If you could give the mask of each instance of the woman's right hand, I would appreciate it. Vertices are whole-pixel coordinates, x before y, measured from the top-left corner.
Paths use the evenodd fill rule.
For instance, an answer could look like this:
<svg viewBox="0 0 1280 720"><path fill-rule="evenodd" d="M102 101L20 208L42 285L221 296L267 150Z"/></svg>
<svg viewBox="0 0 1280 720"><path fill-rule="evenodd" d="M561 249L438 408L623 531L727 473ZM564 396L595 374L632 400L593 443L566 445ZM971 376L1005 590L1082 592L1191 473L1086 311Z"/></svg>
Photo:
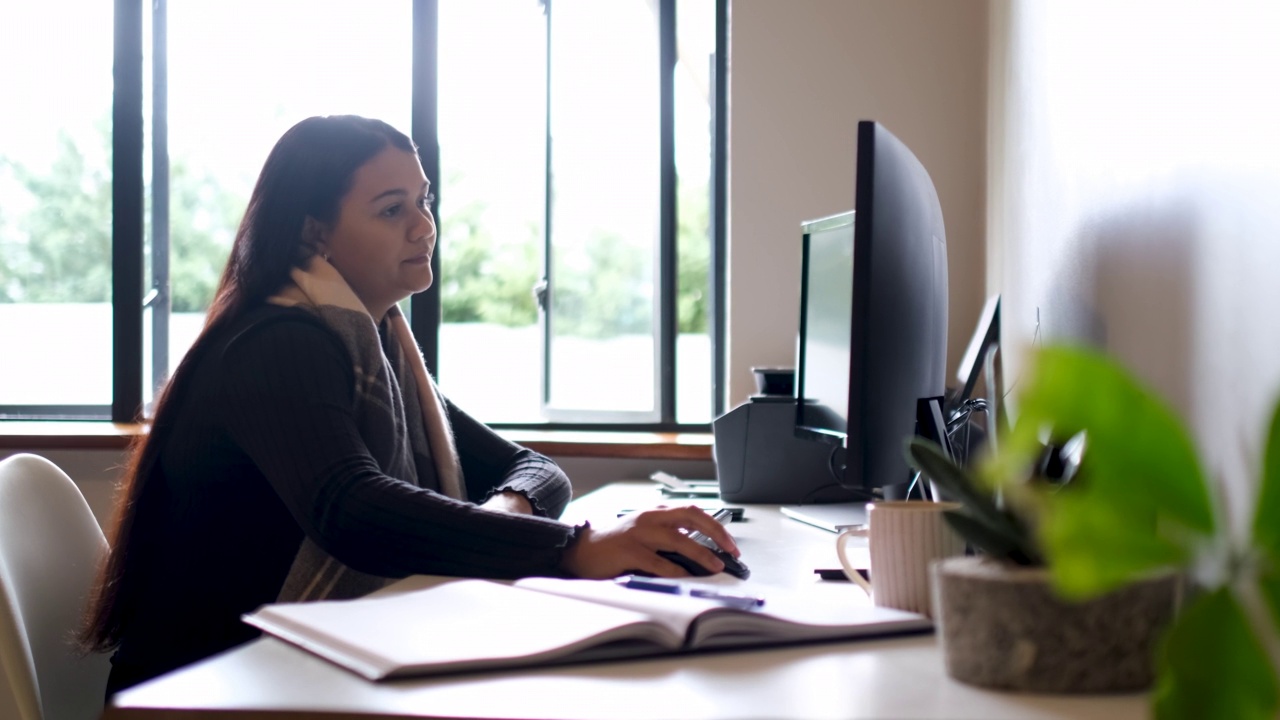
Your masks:
<svg viewBox="0 0 1280 720"><path fill-rule="evenodd" d="M632 572L644 573L660 577L681 577L689 575L682 567L658 555L659 550L677 552L713 573L723 571L724 565L712 551L687 537L686 532L696 530L710 537L724 550L737 557L741 554L731 536L719 522L696 506L648 509L625 516L615 526L605 529L586 527L574 543L565 550L561 568L578 578L609 578Z"/></svg>

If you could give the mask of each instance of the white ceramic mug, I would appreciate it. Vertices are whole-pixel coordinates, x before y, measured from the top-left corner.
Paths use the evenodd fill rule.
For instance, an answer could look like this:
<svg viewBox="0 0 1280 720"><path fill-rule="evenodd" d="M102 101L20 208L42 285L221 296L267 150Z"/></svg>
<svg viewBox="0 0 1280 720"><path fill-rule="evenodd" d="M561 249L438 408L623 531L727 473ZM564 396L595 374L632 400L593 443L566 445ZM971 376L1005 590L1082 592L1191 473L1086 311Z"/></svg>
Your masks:
<svg viewBox="0 0 1280 720"><path fill-rule="evenodd" d="M868 526L846 529L837 538L837 554L847 577L868 591L877 606L895 608L932 616L929 565L936 559L965 554L965 543L944 520L943 511L961 508L956 502L887 501L868 503ZM852 565L847 556L846 546L853 538L868 538L871 582L867 581Z"/></svg>

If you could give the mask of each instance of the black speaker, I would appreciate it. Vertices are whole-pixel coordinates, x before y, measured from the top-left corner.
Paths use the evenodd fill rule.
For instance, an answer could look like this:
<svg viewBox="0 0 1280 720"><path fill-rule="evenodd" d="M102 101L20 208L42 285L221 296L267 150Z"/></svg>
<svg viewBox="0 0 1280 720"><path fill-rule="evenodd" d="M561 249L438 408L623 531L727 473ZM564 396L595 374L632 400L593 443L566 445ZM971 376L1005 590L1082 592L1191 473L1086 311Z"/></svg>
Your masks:
<svg viewBox="0 0 1280 720"><path fill-rule="evenodd" d="M831 464L838 446L798 439L795 435L796 399L788 396L757 395L713 421L714 457L721 498L728 502L790 504L832 502L848 502L860 499L866 494L841 488Z"/></svg>

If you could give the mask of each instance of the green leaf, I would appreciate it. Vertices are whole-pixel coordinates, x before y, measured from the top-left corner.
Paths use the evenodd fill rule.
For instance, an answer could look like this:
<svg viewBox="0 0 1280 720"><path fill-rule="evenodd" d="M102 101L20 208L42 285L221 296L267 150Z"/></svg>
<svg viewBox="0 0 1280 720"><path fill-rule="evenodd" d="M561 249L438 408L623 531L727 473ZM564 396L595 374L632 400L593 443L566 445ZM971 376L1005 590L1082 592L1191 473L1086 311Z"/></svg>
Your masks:
<svg viewBox="0 0 1280 720"><path fill-rule="evenodd" d="M1115 494L1147 499L1152 506L1191 529L1208 535L1214 531L1214 515L1207 487L1188 433L1174 412L1148 390L1144 388L1115 360L1091 350L1061 347L1044 350L1037 362L1036 379L1024 400L1024 413L1051 424L1060 436L1070 436L1082 430L1087 431L1087 457L1095 475L1106 477L1096 485L1113 489Z"/></svg>
<svg viewBox="0 0 1280 720"><path fill-rule="evenodd" d="M1098 501L1095 496L1081 492L1076 488L1064 488L1043 504L1054 508L1046 512L1039 530L1045 552L1049 555L1048 568L1056 589L1066 598L1087 599L1118 588L1156 568L1183 566L1191 555L1186 548L1163 539L1155 532L1156 520L1153 514L1127 507Z"/></svg>
<svg viewBox="0 0 1280 720"><path fill-rule="evenodd" d="M944 455L939 445L923 438L914 437L907 440L905 445L908 463L938 484L948 493L962 503L975 519L991 528L995 532L1007 537L1018 537L1024 535L1022 529L995 505L991 492L978 486L976 480Z"/></svg>
<svg viewBox="0 0 1280 720"><path fill-rule="evenodd" d="M1273 720L1280 706L1275 674L1263 648L1254 637L1245 614L1234 596L1225 588L1200 597L1185 610L1165 639L1159 656L1158 675L1153 701L1155 717L1161 720L1200 720L1204 718L1232 718L1238 720Z"/></svg>
<svg viewBox="0 0 1280 720"><path fill-rule="evenodd" d="M958 534L982 552L995 558L1006 559L1024 565L1039 564L1040 559L1028 542L1026 537L1005 535L986 524L962 512L949 511L944 514L944 519Z"/></svg>
<svg viewBox="0 0 1280 720"><path fill-rule="evenodd" d="M1280 569L1272 567L1259 574L1258 579L1259 588L1270 612L1272 621L1275 626L1280 627Z"/></svg>
<svg viewBox="0 0 1280 720"><path fill-rule="evenodd" d="M1004 485L1024 481L1031 462L1041 450L1043 432L1049 428L1056 439L1087 432L1082 471L1073 482L1041 497L1040 541L1060 591L1080 598L1107 591L1136 576L1186 562L1215 527L1212 501L1189 436L1177 416L1150 392L1142 387L1115 361L1095 351L1058 346L1044 349L1033 357L1024 391L1019 397L1019 420L984 471Z"/></svg>
<svg viewBox="0 0 1280 720"><path fill-rule="evenodd" d="M1280 403L1278 403L1273 413L1264 454L1263 471L1256 508L1253 532L1255 544L1266 552L1274 559L1280 559Z"/></svg>

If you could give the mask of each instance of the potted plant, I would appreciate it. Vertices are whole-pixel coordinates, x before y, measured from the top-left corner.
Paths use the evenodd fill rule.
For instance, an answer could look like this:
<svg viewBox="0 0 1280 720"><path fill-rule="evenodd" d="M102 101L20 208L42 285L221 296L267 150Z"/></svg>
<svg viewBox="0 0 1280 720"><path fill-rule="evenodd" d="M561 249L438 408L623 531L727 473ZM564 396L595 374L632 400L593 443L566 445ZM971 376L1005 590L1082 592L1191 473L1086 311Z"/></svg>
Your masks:
<svg viewBox="0 0 1280 720"><path fill-rule="evenodd" d="M1273 654L1278 654L1275 627L1280 621L1280 443L1280 405L1273 414L1267 436L1257 508L1248 532L1233 532L1223 520L1222 502L1204 475L1187 431L1174 413L1110 357L1080 348L1050 347L1033 355L1018 400L1018 420L993 452L967 470L954 465L930 443L914 439L907 444L909 461L964 504L964 511L947 519L979 552L978 557L947 561L935 567L935 593L949 674L985 686L1050 691L1106 691L1152 687L1157 718L1275 718L1280 704ZM1048 482L1033 471L1048 439L1074 438L1082 444L1078 469L1066 482ZM1186 607L1172 617L1179 577L1188 583ZM1000 586L1006 594L978 598L972 594Z"/></svg>
<svg viewBox="0 0 1280 720"><path fill-rule="evenodd" d="M999 501L1001 494L986 488L978 478L953 464L934 443L916 438L907 446L910 460L949 495L963 503L963 509L947 513L946 520L978 553L973 556L943 560L933 567L934 610L949 675L961 681L990 688L1036 692L1085 693L1134 691L1149 688L1155 678L1154 651L1161 634L1172 620L1177 602L1177 576L1167 573L1143 579L1085 601L1063 595L1054 585L1036 531L1035 506ZM1029 474L1027 484L1046 482Z"/></svg>

